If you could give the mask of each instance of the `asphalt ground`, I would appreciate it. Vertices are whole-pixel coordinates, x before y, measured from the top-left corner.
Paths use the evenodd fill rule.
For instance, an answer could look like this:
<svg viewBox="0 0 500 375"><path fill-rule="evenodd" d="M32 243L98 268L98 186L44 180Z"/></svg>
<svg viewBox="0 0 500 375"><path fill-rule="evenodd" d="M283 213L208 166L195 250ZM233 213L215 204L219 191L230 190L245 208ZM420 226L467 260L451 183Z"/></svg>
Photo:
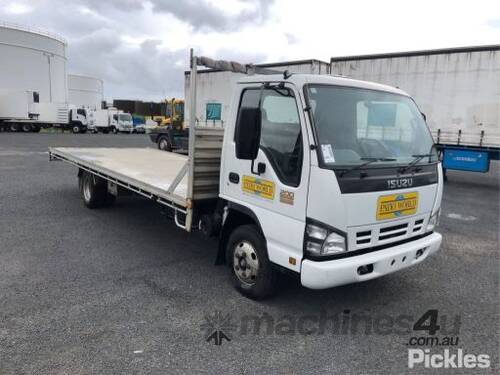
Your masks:
<svg viewBox="0 0 500 375"><path fill-rule="evenodd" d="M178 373L295 374L328 373L350 374L393 373L497 373L499 345L499 186L498 163L488 175L449 171L445 188L439 232L444 236L442 250L418 266L368 282L320 291L304 289L291 277L281 278L279 295L258 303L244 298L232 287L227 268L213 265L218 243L179 230L154 202L135 196L120 198L113 208L94 210L84 209L77 187L76 168L61 162L48 162L47 146L82 146L153 147L146 135L118 135L28 134L0 133L0 374L174 374ZM490 369L427 369L421 364L408 368L409 349L429 349L430 353L458 352L490 355ZM432 337L427 331L413 331L413 325L427 310L437 310L439 329ZM456 346L409 345L412 337L459 338Z"/></svg>

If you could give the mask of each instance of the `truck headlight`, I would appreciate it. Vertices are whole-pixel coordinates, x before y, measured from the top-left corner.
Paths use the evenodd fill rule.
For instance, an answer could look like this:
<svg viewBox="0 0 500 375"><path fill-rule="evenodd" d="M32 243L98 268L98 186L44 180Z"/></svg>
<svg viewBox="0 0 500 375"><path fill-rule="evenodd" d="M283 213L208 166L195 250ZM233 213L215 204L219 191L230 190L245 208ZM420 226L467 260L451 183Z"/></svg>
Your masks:
<svg viewBox="0 0 500 375"><path fill-rule="evenodd" d="M306 225L305 238L304 236L305 245L304 247L306 252L314 256L327 256L341 253L346 251L346 240L345 236L334 231L330 228L315 221L316 222L308 222Z"/></svg>
<svg viewBox="0 0 500 375"><path fill-rule="evenodd" d="M431 216L428 222L426 230L428 232L433 231L438 224L439 224L439 220L440 210L439 210Z"/></svg>

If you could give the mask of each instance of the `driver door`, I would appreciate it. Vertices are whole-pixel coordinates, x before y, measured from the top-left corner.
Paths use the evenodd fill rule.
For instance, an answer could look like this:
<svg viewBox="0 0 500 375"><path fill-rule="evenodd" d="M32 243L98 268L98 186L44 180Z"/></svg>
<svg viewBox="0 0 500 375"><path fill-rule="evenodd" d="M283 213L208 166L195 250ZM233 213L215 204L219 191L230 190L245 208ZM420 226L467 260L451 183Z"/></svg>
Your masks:
<svg viewBox="0 0 500 375"><path fill-rule="evenodd" d="M236 125L239 111L243 107L260 107L262 124L259 150L255 161L236 159L234 133L227 147L230 152L224 162L225 180L222 185L227 199L247 207L256 215L266 238L270 261L299 272L303 251L303 242L309 173L309 152L305 152L306 138L305 120L301 108L300 98L293 86L288 84L282 87L246 86L240 89L238 113L234 117Z"/></svg>

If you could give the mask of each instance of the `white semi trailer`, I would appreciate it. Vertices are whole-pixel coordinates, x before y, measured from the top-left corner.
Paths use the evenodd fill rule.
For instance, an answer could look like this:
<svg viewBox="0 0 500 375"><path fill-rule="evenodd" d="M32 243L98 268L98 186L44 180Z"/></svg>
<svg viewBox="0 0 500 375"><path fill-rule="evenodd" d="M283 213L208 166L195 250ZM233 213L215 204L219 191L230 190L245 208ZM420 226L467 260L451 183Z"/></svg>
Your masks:
<svg viewBox="0 0 500 375"><path fill-rule="evenodd" d="M490 160L500 160L500 45L483 46L358 56L336 57L331 59L331 72L363 80L368 80L398 87L407 92L414 98L425 115L439 149L442 154L444 168L481 172L489 171Z"/></svg>
<svg viewBox="0 0 500 375"><path fill-rule="evenodd" d="M441 235L435 231L440 211L443 182L441 168L433 142L423 117L412 99L402 90L378 84L324 75L278 73L243 77L232 87L233 96L224 127L196 126L197 66L204 66L242 73L253 67L191 56L189 156L150 149L74 148L49 148L50 160L64 160L77 167L81 196L86 207L96 208L112 204L122 190L132 191L171 209L176 224L189 232L199 228L206 236L219 236L218 263L227 263L236 286L243 294L252 298L262 298L272 293L278 272L290 272L298 276L303 286L318 289L373 279L420 263L440 248Z"/></svg>

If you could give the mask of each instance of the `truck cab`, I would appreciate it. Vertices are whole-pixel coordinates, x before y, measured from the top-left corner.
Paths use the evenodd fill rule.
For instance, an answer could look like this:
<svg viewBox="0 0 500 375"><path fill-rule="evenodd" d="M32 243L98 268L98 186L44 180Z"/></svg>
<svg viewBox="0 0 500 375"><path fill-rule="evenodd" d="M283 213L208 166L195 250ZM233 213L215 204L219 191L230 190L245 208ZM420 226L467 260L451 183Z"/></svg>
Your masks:
<svg viewBox="0 0 500 375"><path fill-rule="evenodd" d="M69 109L69 126L73 133L85 133L88 128L88 114L86 108L78 108L74 105L70 105L68 109Z"/></svg>
<svg viewBox="0 0 500 375"><path fill-rule="evenodd" d="M122 132L132 133L134 128L133 125L133 121L132 116L128 113L124 113L120 111L118 112L110 112L110 119L109 121L111 129L115 134Z"/></svg>
<svg viewBox="0 0 500 375"><path fill-rule="evenodd" d="M243 233L227 240L226 259L232 269L239 289L254 296L269 288L273 277L258 277L265 265L299 274L302 286L318 289L372 279L419 263L440 248L441 235L434 231L439 216L443 183L442 172L430 132L418 107L406 93L398 89L378 84L331 76L297 74L287 77L282 75L248 77L239 82L234 93L231 118L225 130L221 160L220 197L227 202L223 227L232 227L231 220L247 222L255 233Z"/></svg>

